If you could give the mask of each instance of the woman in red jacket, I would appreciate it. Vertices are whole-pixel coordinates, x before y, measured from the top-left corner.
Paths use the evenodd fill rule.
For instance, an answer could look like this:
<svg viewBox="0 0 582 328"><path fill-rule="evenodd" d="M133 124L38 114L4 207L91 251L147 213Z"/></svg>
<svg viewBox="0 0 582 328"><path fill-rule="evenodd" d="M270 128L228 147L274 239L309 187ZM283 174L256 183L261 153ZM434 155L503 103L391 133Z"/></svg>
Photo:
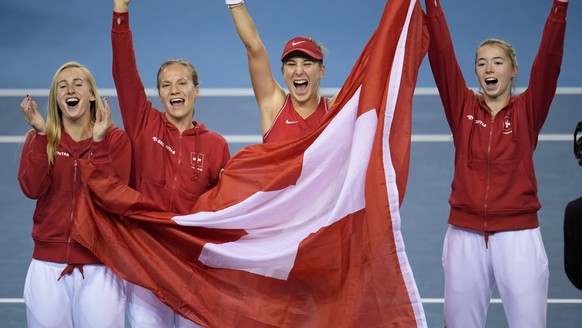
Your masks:
<svg viewBox="0 0 582 328"><path fill-rule="evenodd" d="M164 111L157 110L148 99L138 71L133 44L133 37L129 22L129 8L130 0L115 0L111 34L113 57L113 76L118 96L120 109L125 130L132 142L133 150L132 158L133 176L131 186L156 202L166 210L181 214L189 213L199 196L217 185L222 170L230 158L230 153L227 142L222 136L210 130L203 124L194 120L195 103L199 94L199 84L197 72L191 63L183 59L167 61L160 66L157 76L157 86L159 99L164 107ZM128 282L127 288L129 320L132 326L145 327L200 327L195 323L188 320L160 301L150 290Z"/></svg>
<svg viewBox="0 0 582 328"><path fill-rule="evenodd" d="M77 198L82 187L82 183L77 167L79 160L87 160L97 167L127 183L129 181L131 148L130 141L125 133L112 125L110 111L105 99L105 105L101 102L92 73L81 64L69 62L59 68L53 78L48 99L48 113L46 122L38 110L36 102L28 96L20 103L25 120L33 129L28 133L22 152L18 175L18 179L23 192L29 198L36 199L32 235L34 242L33 258L26 277L24 290L28 327L124 327L125 292L124 281L105 266L88 250L71 239L71 229Z"/></svg>
<svg viewBox="0 0 582 328"><path fill-rule="evenodd" d="M445 274L445 323L447 327L484 327L493 287L497 285L510 327L546 327L548 280L548 262L541 237L537 212L540 208L533 162L533 153L536 147L539 133L545 120L555 93L562 60L568 0L554 0L546 22L540 46L532 67L528 88L519 95L512 95L513 82L519 70L515 53L510 43L497 39L487 39L476 48L475 71L480 88L480 95L468 88L456 59L450 34L439 0L426 0L427 20L430 35L429 60L453 137L455 150L455 169L449 201L451 208L448 222L450 226L445 237L442 260Z"/></svg>

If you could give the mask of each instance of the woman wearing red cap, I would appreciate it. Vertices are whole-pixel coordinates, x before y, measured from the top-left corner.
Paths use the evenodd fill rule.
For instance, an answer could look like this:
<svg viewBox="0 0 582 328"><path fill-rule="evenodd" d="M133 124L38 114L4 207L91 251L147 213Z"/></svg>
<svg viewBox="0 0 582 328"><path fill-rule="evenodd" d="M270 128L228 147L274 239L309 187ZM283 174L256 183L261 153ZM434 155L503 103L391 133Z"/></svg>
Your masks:
<svg viewBox="0 0 582 328"><path fill-rule="evenodd" d="M330 99L319 95L319 82L324 77L325 67L323 60L323 47L311 38L299 37L293 38L286 44L281 58L283 77L289 91L288 95L276 81L271 71L269 58L266 49L259 36L257 29L242 0L225 0L228 5L237 31L247 50L248 62L252 85L261 115L261 126L264 143L286 140L302 137L317 128L323 117L333 102L334 98Z"/></svg>

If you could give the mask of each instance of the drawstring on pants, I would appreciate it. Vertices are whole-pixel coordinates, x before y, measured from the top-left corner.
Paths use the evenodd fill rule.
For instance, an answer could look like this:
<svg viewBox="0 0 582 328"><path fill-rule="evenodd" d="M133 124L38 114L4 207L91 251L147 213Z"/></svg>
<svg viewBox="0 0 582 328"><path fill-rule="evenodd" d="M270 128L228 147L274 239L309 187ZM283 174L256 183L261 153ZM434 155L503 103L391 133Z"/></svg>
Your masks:
<svg viewBox="0 0 582 328"><path fill-rule="evenodd" d="M484 237L486 249L488 249L488 246L489 236L495 234L495 232L493 232L485 231L484 233Z"/></svg>
<svg viewBox="0 0 582 328"><path fill-rule="evenodd" d="M84 279L84 275L83 264L68 264L65 268L61 273L60 277L56 280L59 281L63 276L72 274L73 273L75 268L77 268L80 272L82 276L83 280Z"/></svg>

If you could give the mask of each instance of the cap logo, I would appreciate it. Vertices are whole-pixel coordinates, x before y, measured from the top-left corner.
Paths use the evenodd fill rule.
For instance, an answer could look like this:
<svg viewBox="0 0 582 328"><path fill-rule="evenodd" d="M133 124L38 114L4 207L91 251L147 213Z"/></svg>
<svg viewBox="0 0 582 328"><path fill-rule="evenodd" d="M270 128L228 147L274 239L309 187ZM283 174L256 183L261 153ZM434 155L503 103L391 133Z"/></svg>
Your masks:
<svg viewBox="0 0 582 328"><path fill-rule="evenodd" d="M288 41L284 48L281 60L284 60L286 56L293 52L299 52L303 53L316 60L321 61L323 60L323 55L322 50L316 43L309 39L304 37L297 37Z"/></svg>

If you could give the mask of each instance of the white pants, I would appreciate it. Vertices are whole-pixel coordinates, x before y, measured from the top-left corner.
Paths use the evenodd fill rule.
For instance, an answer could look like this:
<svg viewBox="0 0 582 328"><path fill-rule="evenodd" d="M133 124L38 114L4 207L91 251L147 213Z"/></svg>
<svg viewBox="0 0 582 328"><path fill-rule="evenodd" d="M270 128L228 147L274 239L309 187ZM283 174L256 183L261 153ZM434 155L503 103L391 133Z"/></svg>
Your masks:
<svg viewBox="0 0 582 328"><path fill-rule="evenodd" d="M88 328L100 327L105 328L124 327L125 321L125 282L104 265L83 265L84 278L79 270L75 269L72 274L64 276L58 281L62 271L66 268L68 264L60 263L46 262L33 259L29 267L24 286L24 297L26 308L28 327L33 328L71 328L75 327Z"/></svg>
<svg viewBox="0 0 582 328"><path fill-rule="evenodd" d="M197 328L201 326L175 312L169 307L162 302L149 290L140 286L127 282L128 317L132 327L137 328Z"/></svg>
<svg viewBox="0 0 582 328"><path fill-rule="evenodd" d="M529 328L546 327L547 299L549 274L547 257L539 228L523 230L498 232L489 235L487 249L483 233L450 226L445 236L442 261L445 277L445 324L447 328L480 328L485 327L487 312L494 286L497 285L508 323L511 328Z"/></svg>

